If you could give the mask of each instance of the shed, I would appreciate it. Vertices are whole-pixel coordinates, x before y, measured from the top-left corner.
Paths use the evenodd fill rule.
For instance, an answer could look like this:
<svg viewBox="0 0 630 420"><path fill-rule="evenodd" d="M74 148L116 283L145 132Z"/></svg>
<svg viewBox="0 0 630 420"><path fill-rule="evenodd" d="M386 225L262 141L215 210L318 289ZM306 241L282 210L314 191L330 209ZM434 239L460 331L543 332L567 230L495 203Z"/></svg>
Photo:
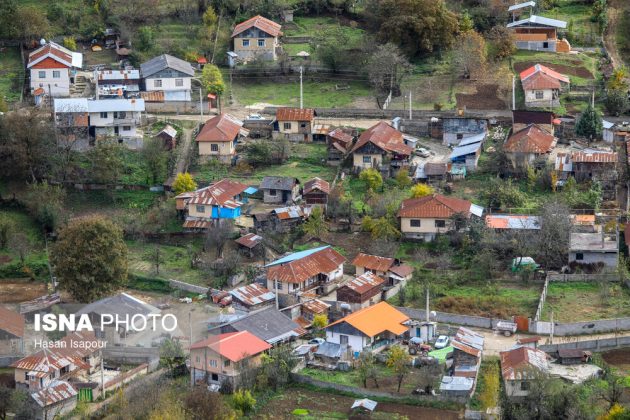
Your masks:
<svg viewBox="0 0 630 420"><path fill-rule="evenodd" d="M166 124L161 131L156 134L156 138L161 139L164 145L167 150L172 150L176 145L177 132L175 128L173 128L170 124Z"/></svg>
<svg viewBox="0 0 630 420"><path fill-rule="evenodd" d="M569 365L580 364L588 361L591 356L590 352L579 349L558 349L558 358L562 365Z"/></svg>
<svg viewBox="0 0 630 420"><path fill-rule="evenodd" d="M336 364L338 361L343 359L345 354L348 352L348 346L336 343L326 341L318 346L318 347L314 354L314 357L321 360L323 362L329 364Z"/></svg>
<svg viewBox="0 0 630 420"><path fill-rule="evenodd" d="M330 184L326 181L320 178L316 177L306 182L305 182L303 190L303 197L307 205L316 205L327 206L328 196L330 192Z"/></svg>
<svg viewBox="0 0 630 420"><path fill-rule="evenodd" d="M377 402L366 398L362 398L364 399L359 399L355 400L351 408L352 409L361 409L366 410L370 412L374 411L377 405Z"/></svg>
<svg viewBox="0 0 630 420"><path fill-rule="evenodd" d="M275 294L264 287L257 283L253 283L235 289L229 292L235 302L249 310L259 309L272 303L275 298Z"/></svg>
<svg viewBox="0 0 630 420"><path fill-rule="evenodd" d="M468 397L472 392L474 384L474 379L468 377L460 376L443 376L440 385L440 392L446 396L455 397Z"/></svg>
<svg viewBox="0 0 630 420"><path fill-rule="evenodd" d="M265 176L260 185L260 189L263 190L263 199L264 203L287 203L295 201L299 198L299 190L300 182L297 178L291 177L269 176Z"/></svg>

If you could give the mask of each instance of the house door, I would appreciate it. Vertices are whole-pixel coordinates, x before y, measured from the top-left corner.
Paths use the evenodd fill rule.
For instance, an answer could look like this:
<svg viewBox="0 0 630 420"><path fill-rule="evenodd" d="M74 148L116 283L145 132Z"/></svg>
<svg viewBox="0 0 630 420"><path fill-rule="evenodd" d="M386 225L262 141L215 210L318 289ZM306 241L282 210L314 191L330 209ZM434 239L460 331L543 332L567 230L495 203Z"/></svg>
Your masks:
<svg viewBox="0 0 630 420"><path fill-rule="evenodd" d="M285 203L289 201L289 192L287 191L283 191L282 194L282 201Z"/></svg>

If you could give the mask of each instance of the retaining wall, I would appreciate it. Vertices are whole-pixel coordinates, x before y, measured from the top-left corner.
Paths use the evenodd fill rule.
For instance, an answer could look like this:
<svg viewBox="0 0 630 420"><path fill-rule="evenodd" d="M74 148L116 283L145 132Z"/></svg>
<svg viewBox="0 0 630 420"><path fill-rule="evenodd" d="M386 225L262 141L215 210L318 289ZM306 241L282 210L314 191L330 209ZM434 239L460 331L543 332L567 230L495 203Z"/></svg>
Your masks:
<svg viewBox="0 0 630 420"><path fill-rule="evenodd" d="M169 286L172 288L187 291L192 293L207 294L210 288L191 284L177 280L169 279Z"/></svg>
<svg viewBox="0 0 630 420"><path fill-rule="evenodd" d="M552 353L556 352L560 349L577 349L593 351L603 351L619 347L630 346L630 336L625 336L623 337L611 338L582 341L578 341L566 343L551 344L539 345L539 348L544 351Z"/></svg>
<svg viewBox="0 0 630 420"><path fill-rule="evenodd" d="M554 335L560 336L577 335L590 334L605 333L623 330L630 330L630 318L624 318L587 321L568 323L554 323Z"/></svg>
<svg viewBox="0 0 630 420"><path fill-rule="evenodd" d="M156 362L159 361L159 348L155 347L106 347L102 349L102 354L104 359L119 362L133 364L139 364L146 363L150 366L157 366Z"/></svg>
<svg viewBox="0 0 630 420"><path fill-rule="evenodd" d="M510 320L505 320L498 318L490 318L457 314L446 313L442 312L436 312L436 317L431 320L443 323L490 329L494 329L499 321L504 321L513 322ZM412 319L423 320L426 318L425 310L412 308L401 307L397 307L397 309L404 313Z"/></svg>

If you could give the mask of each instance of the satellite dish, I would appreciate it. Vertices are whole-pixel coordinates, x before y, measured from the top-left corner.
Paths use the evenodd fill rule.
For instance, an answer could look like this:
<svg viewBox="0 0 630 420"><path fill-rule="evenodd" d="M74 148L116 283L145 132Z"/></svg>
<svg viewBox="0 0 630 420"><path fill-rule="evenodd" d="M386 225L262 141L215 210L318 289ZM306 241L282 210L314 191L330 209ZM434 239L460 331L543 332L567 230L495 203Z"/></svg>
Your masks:
<svg viewBox="0 0 630 420"><path fill-rule="evenodd" d="M39 42L41 46L42 46L46 44L46 40L43 38L41 38Z"/></svg>
<svg viewBox="0 0 630 420"><path fill-rule="evenodd" d="M436 311L432 311L431 310L430 315L432 318L436 318L437 314Z"/></svg>

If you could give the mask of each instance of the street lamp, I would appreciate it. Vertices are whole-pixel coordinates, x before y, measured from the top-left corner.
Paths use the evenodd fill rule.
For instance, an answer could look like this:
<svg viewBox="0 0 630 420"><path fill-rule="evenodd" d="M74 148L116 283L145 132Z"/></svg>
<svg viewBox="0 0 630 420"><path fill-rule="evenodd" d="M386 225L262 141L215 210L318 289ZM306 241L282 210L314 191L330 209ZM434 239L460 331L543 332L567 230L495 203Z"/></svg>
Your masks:
<svg viewBox="0 0 630 420"><path fill-rule="evenodd" d="M192 81L195 81L199 83L199 93L200 99L199 97L200 114L201 122L203 122L203 105L202 86L203 86L201 81L197 78L191 78Z"/></svg>

